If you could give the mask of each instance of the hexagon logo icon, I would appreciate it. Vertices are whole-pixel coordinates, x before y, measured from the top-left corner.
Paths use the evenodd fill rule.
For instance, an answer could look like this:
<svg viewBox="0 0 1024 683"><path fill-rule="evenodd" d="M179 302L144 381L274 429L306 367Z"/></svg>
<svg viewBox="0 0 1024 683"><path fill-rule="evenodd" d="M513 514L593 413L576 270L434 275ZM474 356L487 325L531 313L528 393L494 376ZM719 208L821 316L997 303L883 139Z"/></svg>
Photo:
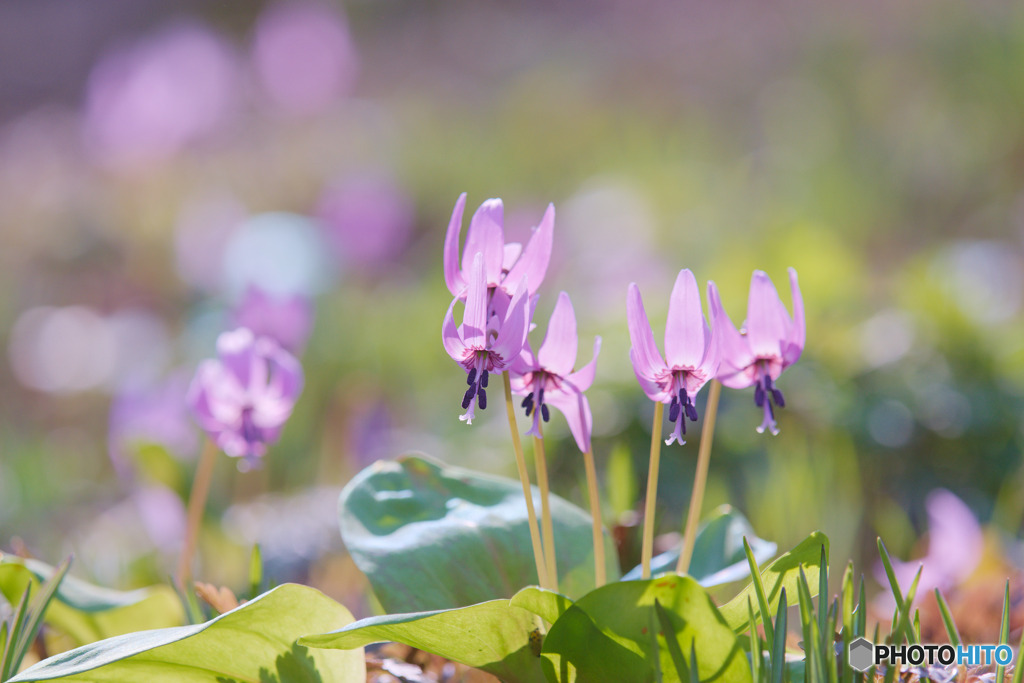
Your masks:
<svg viewBox="0 0 1024 683"><path fill-rule="evenodd" d="M862 637L851 642L849 648L848 657L848 661L851 667L857 671L864 672L871 667L874 662L874 648L873 643Z"/></svg>

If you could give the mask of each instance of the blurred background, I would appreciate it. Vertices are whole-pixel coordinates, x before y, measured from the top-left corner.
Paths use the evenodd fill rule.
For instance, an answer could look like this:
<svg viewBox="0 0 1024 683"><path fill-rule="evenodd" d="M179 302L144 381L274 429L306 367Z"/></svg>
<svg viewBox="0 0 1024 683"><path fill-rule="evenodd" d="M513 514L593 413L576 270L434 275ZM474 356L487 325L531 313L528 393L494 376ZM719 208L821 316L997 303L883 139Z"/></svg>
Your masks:
<svg viewBox="0 0 1024 683"><path fill-rule="evenodd" d="M465 377L440 346L440 323L450 299L442 278L441 245L454 200L468 191L467 214L491 195L505 199L507 239L524 241L550 201L557 209L553 258L537 313L539 340L559 290L570 293L580 321L582 363L595 333L604 338L594 389L595 451L605 488L606 522L629 527L642 503L652 407L632 378L625 321L625 286L638 281L660 344L671 283L683 266L717 283L734 322L743 320L751 270L766 269L789 304L785 267L797 268L807 309L807 351L777 383L787 396L777 437L758 435L752 392L724 391L705 510L728 501L749 517L759 534L788 548L817 528L830 535L834 572L852 557L873 587L877 534L902 558L963 553L963 545L928 551L928 493L945 487L966 503L966 535L985 535L969 554L1000 576L1016 571L1024 499L1021 455L1024 394L1024 5L992 1L816 2L806 0L527 2L261 2L17 0L0 4L0 390L0 546L54 562L73 550L79 576L124 588L167 579L181 545L183 509L201 439L182 401L192 372L222 330L250 320L291 331L308 379L296 413L260 471L240 473L227 457L218 461L202 554L205 579L229 585L244 582L250 547L259 542L273 580L306 580L365 613L362 579L343 553L334 513L339 487L370 462L414 449L475 469L515 476L504 420L491 409L469 428L458 420ZM696 438L663 454L658 521L663 534L680 530L696 460ZM581 459L560 416L547 431L556 493L585 505Z"/></svg>

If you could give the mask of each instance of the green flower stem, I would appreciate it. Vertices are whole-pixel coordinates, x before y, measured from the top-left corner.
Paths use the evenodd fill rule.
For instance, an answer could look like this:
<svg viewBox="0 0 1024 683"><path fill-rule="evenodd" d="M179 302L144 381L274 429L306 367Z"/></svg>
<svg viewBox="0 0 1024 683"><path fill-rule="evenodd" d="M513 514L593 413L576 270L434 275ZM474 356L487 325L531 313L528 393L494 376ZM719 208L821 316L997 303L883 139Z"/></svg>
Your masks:
<svg viewBox="0 0 1024 683"><path fill-rule="evenodd" d="M661 440L664 406L662 402L656 402L655 407L652 428L652 437L649 464L649 469L646 494L641 558L642 572L641 579L648 579L651 575L650 567L653 554L654 526L654 521L660 462Z"/></svg>
<svg viewBox="0 0 1024 683"><path fill-rule="evenodd" d="M558 591L558 578L555 542L553 524L550 508L550 490L547 465L543 437L534 436L533 440L536 472L541 496L541 527L546 570L553 590Z"/></svg>
<svg viewBox="0 0 1024 683"><path fill-rule="evenodd" d="M517 426L512 398L509 374L506 370L503 374L505 399L508 419L510 428L519 476L522 484L528 519L528 523L540 587L551 589L546 568L532 495L528 472Z"/></svg>
<svg viewBox="0 0 1024 683"><path fill-rule="evenodd" d="M595 462L592 448L589 448L584 454L585 467L589 501L592 519L595 569L595 587L600 587L606 583L606 572L602 525L602 518Z"/></svg>
<svg viewBox="0 0 1024 683"><path fill-rule="evenodd" d="M721 389L721 385L717 380L712 380L702 429L693 489L683 534L683 545L676 568L677 573L682 574L687 572L692 558L696 534L708 475L710 456Z"/></svg>
<svg viewBox="0 0 1024 683"><path fill-rule="evenodd" d="M191 569L192 559L195 552L199 530L208 496L214 466L218 450L212 439L205 439L189 498L187 513L187 522L185 539L183 549L179 561L177 576L182 588L187 590L191 576Z"/></svg>

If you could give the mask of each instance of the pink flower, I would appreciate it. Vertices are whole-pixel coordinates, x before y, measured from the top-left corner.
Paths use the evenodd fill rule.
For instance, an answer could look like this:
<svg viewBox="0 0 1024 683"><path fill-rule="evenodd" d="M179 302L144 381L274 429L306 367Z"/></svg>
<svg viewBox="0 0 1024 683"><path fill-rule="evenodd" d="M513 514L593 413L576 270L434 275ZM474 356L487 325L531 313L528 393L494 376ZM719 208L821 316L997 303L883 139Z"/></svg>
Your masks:
<svg viewBox="0 0 1024 683"><path fill-rule="evenodd" d="M738 331L722 307L717 291L709 292L712 310L721 340L721 365L716 378L725 386L738 389L755 386L755 404L764 410L764 418L757 431L762 434L767 428L773 435L778 433L772 403L779 407L785 407L784 396L773 384L783 371L799 359L805 343L805 328L803 304L795 269L789 268L793 308L793 318L788 314L767 274L759 270L753 272L749 294L747 318L742 333Z"/></svg>
<svg viewBox="0 0 1024 683"><path fill-rule="evenodd" d="M232 318L235 326L248 328L257 337L265 336L270 338L292 353L299 354L305 346L312 330L313 320L313 307L311 301L305 296L298 294L282 297L272 296L257 286L249 285L242 300L233 312Z"/></svg>
<svg viewBox="0 0 1024 683"><path fill-rule="evenodd" d="M697 421L698 416L694 400L701 387L714 377L719 365L718 325L715 317L715 332L705 323L697 281L689 269L683 269L678 275L671 295L665 331L665 360L661 356L655 342L638 287L635 283L630 283L627 299L627 317L632 346L630 356L637 379L646 395L653 401L669 404L669 420L676 425L666 444L684 443L685 420ZM717 299L717 291L713 283L708 282L708 299Z"/></svg>
<svg viewBox="0 0 1024 683"><path fill-rule="evenodd" d="M189 389L187 400L200 425L228 456L244 458L240 466L251 467L258 464L258 459L265 454L267 445L278 439L282 428L292 411L303 384L303 371L297 360L269 337L256 337L247 327L221 334L217 341L218 358L203 361L199 366Z"/></svg>
<svg viewBox="0 0 1024 683"><path fill-rule="evenodd" d="M485 279L483 254L478 252L473 258L468 284L462 325L455 326L453 311L458 296L450 304L442 326L442 341L448 354L467 371L469 388L464 395L462 406L467 412L459 418L470 425L474 416L474 397L481 410L486 408L486 390L490 373L507 370L522 350L529 329L528 294L524 279L516 288L503 317L488 311L488 287Z"/></svg>
<svg viewBox="0 0 1024 683"><path fill-rule="evenodd" d="M597 359L602 339L596 336L592 360L580 370L573 372L577 356L578 344L576 320L570 297L562 291L551 316L544 341L535 355L528 342L511 368L511 386L514 393L525 396L523 403L527 416L533 415L533 424L528 433L541 438L539 420L549 421L549 404L559 409L565 416L580 451L587 452L590 448L592 420L589 404L583 393L593 384Z"/></svg>

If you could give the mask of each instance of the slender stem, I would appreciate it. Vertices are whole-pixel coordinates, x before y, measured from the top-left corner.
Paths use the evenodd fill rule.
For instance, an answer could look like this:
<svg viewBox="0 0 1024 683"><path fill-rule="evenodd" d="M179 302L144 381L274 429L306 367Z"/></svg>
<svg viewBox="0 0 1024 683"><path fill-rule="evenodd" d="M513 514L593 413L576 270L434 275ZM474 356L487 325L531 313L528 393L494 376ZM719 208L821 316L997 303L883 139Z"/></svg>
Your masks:
<svg viewBox="0 0 1024 683"><path fill-rule="evenodd" d="M721 389L721 385L718 381L712 380L701 435L694 484L684 530L683 545L676 569L677 573L682 574L687 572L691 561L709 468L710 456Z"/></svg>
<svg viewBox="0 0 1024 683"><path fill-rule="evenodd" d="M182 588L187 588L191 575L191 564L196 547L199 529L207 499L218 449L212 440L206 438L200 457L190 494L187 511L187 523L184 544L178 567L178 578L181 583Z"/></svg>
<svg viewBox="0 0 1024 683"><path fill-rule="evenodd" d="M541 525L546 570L553 590L558 590L558 579L555 542L553 523L550 508L550 492L546 459L543 437L533 437L536 472L541 496Z"/></svg>
<svg viewBox="0 0 1024 683"><path fill-rule="evenodd" d="M509 374L507 370L503 373L504 383L504 389L507 413L513 444L518 472L522 485L528 518L528 523L539 582L542 588L549 588L550 584L548 579L537 521L533 502L532 493L521 442L516 423L515 413L512 398Z"/></svg>
<svg viewBox="0 0 1024 683"><path fill-rule="evenodd" d="M649 464L649 468L645 506L641 561L642 565L642 573L641 578L646 579L651 577L651 560L653 555L654 521L660 461L662 425L663 421L664 404L658 401L655 406L652 428L652 437Z"/></svg>
<svg viewBox="0 0 1024 683"><path fill-rule="evenodd" d="M592 524L595 568L595 587L600 587L606 583L606 574L604 544L600 500L598 494L598 486L595 463L592 448L589 448L584 454L585 467Z"/></svg>

